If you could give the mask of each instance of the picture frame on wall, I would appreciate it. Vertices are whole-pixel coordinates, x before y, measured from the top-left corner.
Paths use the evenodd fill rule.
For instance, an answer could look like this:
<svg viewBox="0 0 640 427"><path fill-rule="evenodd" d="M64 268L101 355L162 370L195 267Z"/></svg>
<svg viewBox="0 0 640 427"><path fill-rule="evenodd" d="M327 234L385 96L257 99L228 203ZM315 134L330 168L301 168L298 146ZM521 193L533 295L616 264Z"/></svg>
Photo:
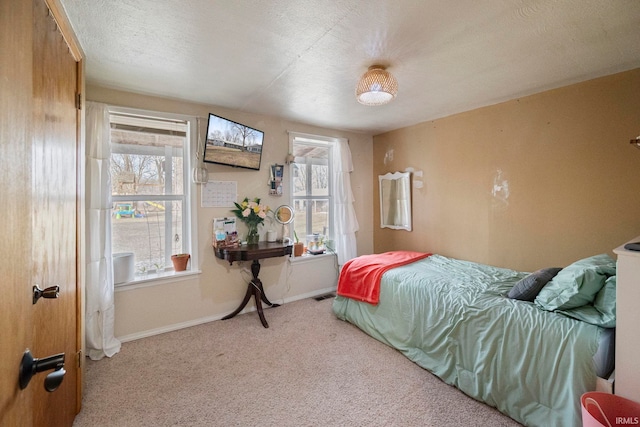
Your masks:
<svg viewBox="0 0 640 427"><path fill-rule="evenodd" d="M270 195L274 195L281 196L283 193L283 185L284 165L275 164L270 167L270 192L269 190Z"/></svg>

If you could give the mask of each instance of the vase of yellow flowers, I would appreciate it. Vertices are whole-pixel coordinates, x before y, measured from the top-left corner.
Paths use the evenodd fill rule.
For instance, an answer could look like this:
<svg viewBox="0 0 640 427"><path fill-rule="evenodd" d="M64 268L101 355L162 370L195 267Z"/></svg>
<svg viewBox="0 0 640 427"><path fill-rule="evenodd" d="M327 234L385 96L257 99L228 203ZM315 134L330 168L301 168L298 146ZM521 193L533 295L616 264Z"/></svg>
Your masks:
<svg viewBox="0 0 640 427"><path fill-rule="evenodd" d="M247 244L257 244L259 241L259 233L258 226L263 223L269 211L269 207L261 203L259 198L255 198L251 200L249 198L245 197L241 203L234 202L236 209L231 210L235 215L246 224L248 229L247 240Z"/></svg>

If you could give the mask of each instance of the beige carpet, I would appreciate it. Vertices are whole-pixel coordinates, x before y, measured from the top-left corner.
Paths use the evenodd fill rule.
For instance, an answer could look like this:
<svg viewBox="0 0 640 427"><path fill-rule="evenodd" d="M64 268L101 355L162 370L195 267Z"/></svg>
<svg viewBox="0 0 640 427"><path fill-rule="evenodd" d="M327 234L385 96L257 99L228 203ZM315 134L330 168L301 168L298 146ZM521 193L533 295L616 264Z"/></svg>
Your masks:
<svg viewBox="0 0 640 427"><path fill-rule="evenodd" d="M310 298L265 311L270 328L263 328L255 312L241 315L226 321L220 321L123 344L121 352L110 359L87 361L83 407L75 422L75 427L118 426L515 426L519 424L495 410L468 397L410 361L397 351L375 340L348 323L336 319L331 310L333 298L319 301Z"/></svg>

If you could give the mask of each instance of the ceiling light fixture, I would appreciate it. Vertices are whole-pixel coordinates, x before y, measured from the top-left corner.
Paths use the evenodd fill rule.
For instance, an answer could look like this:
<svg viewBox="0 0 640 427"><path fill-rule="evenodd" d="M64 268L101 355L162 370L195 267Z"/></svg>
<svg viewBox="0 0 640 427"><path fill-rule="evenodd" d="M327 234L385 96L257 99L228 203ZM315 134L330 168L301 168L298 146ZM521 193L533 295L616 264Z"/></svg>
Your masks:
<svg viewBox="0 0 640 427"><path fill-rule="evenodd" d="M398 83L395 77L383 67L379 65L372 65L362 76L359 81L356 88L356 97L359 103L370 106L374 106L386 104L396 97L398 89Z"/></svg>

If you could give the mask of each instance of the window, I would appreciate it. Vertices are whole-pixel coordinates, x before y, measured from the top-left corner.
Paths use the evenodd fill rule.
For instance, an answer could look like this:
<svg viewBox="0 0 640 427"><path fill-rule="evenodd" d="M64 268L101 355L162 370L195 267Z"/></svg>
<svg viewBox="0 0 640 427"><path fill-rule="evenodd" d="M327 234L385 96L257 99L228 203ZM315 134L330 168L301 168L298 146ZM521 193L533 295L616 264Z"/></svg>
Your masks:
<svg viewBox="0 0 640 427"><path fill-rule="evenodd" d="M113 207L111 219L112 229L112 252L134 252L136 272L136 279L140 279L151 273L160 273L172 270L171 254L191 253L191 217L190 184L187 173L189 162L190 120L168 117L160 117L123 110L110 112L111 154L111 182Z"/></svg>
<svg viewBox="0 0 640 427"><path fill-rule="evenodd" d="M331 252L337 254L337 260L340 265L357 256L357 247L355 234L358 230L358 222L355 214L353 194L351 190L350 175L353 169L350 150L347 139L318 136L293 132L289 132L289 142L294 161L291 165L290 173L291 203L294 208L294 230L299 239L304 242L309 234L323 234L330 245Z"/></svg>
<svg viewBox="0 0 640 427"><path fill-rule="evenodd" d="M320 234L330 239L332 234L333 224L332 212L333 202L331 191L331 184L332 170L331 166L332 152L332 143L321 139L316 139L312 137L294 136L292 140L292 151L295 161L291 166L292 192L292 202L295 214L294 221L294 229L299 239L304 242L307 235Z"/></svg>

